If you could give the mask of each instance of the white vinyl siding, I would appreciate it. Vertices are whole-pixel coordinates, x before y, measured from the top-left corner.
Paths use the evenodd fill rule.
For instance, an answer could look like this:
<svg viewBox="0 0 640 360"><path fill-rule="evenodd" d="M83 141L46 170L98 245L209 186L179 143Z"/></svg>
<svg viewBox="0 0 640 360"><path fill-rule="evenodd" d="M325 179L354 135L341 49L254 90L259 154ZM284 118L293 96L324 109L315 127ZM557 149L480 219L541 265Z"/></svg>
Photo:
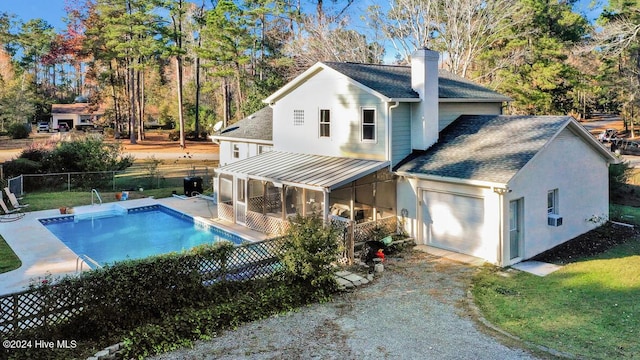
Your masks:
<svg viewBox="0 0 640 360"><path fill-rule="evenodd" d="M360 158L374 160L388 160L386 156L388 151L384 137L386 114L384 107L379 98L350 82L345 77L328 70L322 70L273 104L273 135L274 151L281 151L342 157ZM362 108L375 110L375 137L377 141L362 141ZM318 118L320 109L330 109L330 138L319 137L319 122ZM304 110L305 121L303 125L292 126L293 109ZM309 114L313 114L313 121L309 121Z"/></svg>
<svg viewBox="0 0 640 360"><path fill-rule="evenodd" d="M438 128L440 132L447 126L461 115L498 115L502 113L502 103L439 103L439 124Z"/></svg>
<svg viewBox="0 0 640 360"><path fill-rule="evenodd" d="M392 142L391 144L392 148L391 160L392 162L391 166L393 167L406 157L411 154L412 150L411 143L411 109L409 105L405 103L396 108L391 110Z"/></svg>

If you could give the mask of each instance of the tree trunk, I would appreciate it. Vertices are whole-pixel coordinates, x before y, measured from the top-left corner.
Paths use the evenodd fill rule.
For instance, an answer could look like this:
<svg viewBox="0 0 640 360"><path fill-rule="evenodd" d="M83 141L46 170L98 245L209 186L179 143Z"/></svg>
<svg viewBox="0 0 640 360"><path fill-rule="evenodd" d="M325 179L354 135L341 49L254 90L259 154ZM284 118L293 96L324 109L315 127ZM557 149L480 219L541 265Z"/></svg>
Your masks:
<svg viewBox="0 0 640 360"><path fill-rule="evenodd" d="M137 123L136 114L136 107L135 80L135 71L133 67L133 62L129 60L129 77L128 81L129 85L129 97L130 101L129 108L129 117L130 115L129 124L129 136L131 144L137 144L136 137L135 128Z"/></svg>
<svg viewBox="0 0 640 360"><path fill-rule="evenodd" d="M180 148L186 148L185 135L185 125L183 111L182 88L182 60L180 55L176 55L176 70L177 82L178 112L179 120L180 142Z"/></svg>

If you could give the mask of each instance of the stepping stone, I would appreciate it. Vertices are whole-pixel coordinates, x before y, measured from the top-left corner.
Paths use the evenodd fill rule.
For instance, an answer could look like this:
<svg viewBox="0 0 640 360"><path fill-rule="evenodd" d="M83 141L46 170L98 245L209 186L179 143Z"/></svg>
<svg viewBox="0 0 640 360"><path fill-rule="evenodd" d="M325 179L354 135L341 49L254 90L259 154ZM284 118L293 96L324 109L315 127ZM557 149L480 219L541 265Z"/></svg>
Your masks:
<svg viewBox="0 0 640 360"><path fill-rule="evenodd" d="M351 282L345 279L340 277L336 277L336 281L337 281L339 287L343 289L346 288L353 288L354 286L355 285Z"/></svg>

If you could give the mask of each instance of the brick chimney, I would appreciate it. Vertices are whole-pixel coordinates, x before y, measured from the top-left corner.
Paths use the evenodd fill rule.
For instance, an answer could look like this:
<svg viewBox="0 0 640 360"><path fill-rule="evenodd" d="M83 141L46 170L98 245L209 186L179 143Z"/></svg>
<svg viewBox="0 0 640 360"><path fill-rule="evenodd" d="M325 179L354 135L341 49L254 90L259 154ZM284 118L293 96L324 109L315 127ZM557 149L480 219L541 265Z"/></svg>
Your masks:
<svg viewBox="0 0 640 360"><path fill-rule="evenodd" d="M416 150L425 150L434 144L438 141L439 118L438 111L438 69L439 53L425 48L415 50L411 57L411 83L412 89L418 93L422 101L414 105L412 109L412 148Z"/></svg>

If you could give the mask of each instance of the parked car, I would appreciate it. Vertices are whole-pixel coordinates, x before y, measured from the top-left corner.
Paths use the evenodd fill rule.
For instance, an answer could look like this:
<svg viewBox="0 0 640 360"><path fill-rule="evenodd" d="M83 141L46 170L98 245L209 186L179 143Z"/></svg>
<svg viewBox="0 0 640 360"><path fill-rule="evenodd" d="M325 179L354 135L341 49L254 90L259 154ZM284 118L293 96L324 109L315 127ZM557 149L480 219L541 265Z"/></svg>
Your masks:
<svg viewBox="0 0 640 360"><path fill-rule="evenodd" d="M616 140L612 141L612 151L613 151L622 155L640 155L640 141L630 140L625 139L623 140Z"/></svg>
<svg viewBox="0 0 640 360"><path fill-rule="evenodd" d="M598 135L598 140L601 142L610 142L618 137L617 136L618 131L615 129L607 129L602 132L602 133Z"/></svg>
<svg viewBox="0 0 640 360"><path fill-rule="evenodd" d="M58 127L58 131L61 132L65 132L70 130L68 125L65 123L60 123Z"/></svg>
<svg viewBox="0 0 640 360"><path fill-rule="evenodd" d="M49 132L50 128L49 123L47 122L39 122L37 126L37 132Z"/></svg>

